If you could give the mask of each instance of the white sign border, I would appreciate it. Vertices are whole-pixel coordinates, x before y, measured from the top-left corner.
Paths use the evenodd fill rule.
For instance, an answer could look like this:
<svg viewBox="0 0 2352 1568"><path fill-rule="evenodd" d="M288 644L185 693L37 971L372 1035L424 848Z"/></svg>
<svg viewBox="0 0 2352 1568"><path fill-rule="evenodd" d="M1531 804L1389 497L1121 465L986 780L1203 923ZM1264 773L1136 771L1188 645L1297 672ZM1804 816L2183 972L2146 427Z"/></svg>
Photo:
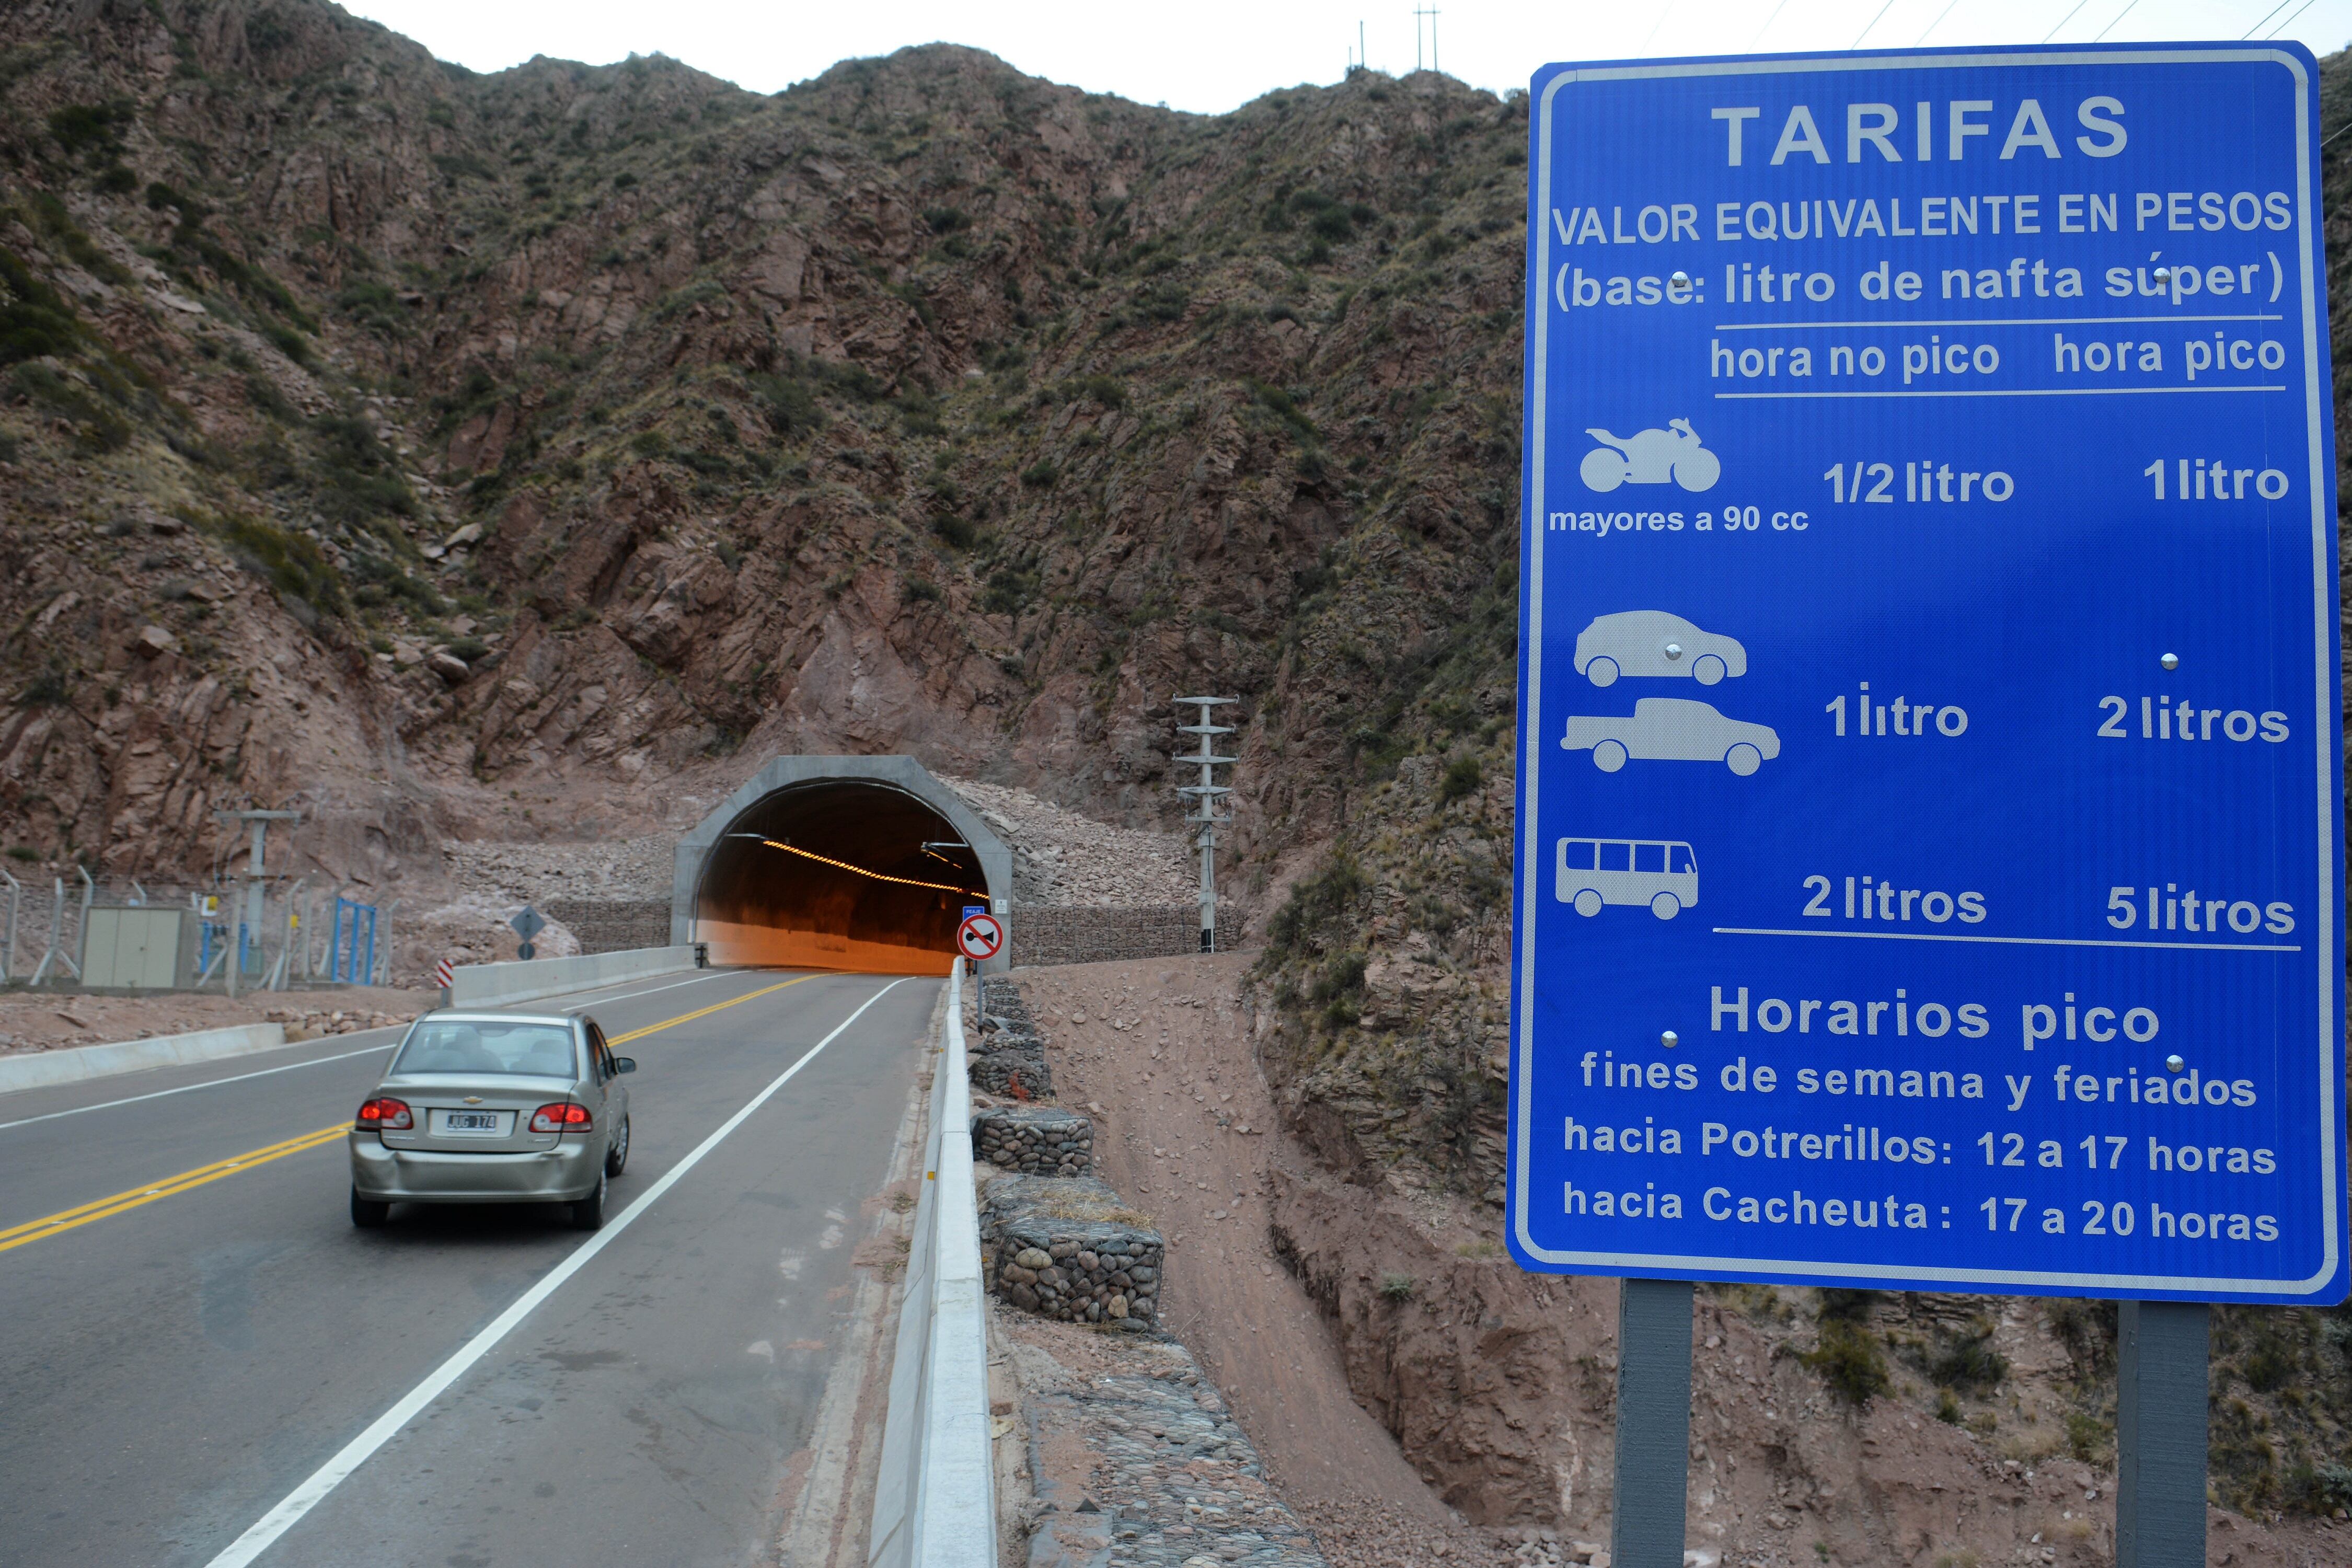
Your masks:
<svg viewBox="0 0 2352 1568"><path fill-rule="evenodd" d="M1552 234L1531 203L1538 261L1530 283L1543 303L1529 324L1531 479L1521 526L1528 531L1527 695L1522 733L1519 994L1517 1012L1517 1147L1523 1153L1513 1174L1515 1241L1527 1258L1597 1272L1636 1270L1706 1279L1788 1274L1920 1282L1923 1287L2018 1286L2037 1293L2096 1295L2148 1291L2311 1298L2338 1272L2338 1161L2344 1143L2334 1045L2341 1037L2329 955L2342 951L2336 906L2323 896L2319 910L2318 1088L2324 1126L2320 1168L2323 1260L2319 1271L2301 1280L1955 1268L1737 1258L1557 1250L1539 1247L1528 1233L1535 1059L1530 1022L1534 1016L1536 914L1542 906L1543 837L1537 824L1543 647L1547 399ZM2305 417L2313 521L2319 878L2323 891L2334 888L2341 853L2333 742L2340 718L2331 705L2336 674L2329 661L2336 612L2327 595L2336 550L2333 519L2326 516L2320 339L2313 264L2310 76L2301 58L2270 47L2144 48L2117 47L1718 59L1566 69L1546 84L1537 111L1540 133L1536 188L1548 199L1552 190L1552 104L1562 88L1579 82L1835 71L2082 65L2088 58L2117 58L2137 64L2272 63L2286 68L2295 83L2297 238L2305 361Z"/></svg>

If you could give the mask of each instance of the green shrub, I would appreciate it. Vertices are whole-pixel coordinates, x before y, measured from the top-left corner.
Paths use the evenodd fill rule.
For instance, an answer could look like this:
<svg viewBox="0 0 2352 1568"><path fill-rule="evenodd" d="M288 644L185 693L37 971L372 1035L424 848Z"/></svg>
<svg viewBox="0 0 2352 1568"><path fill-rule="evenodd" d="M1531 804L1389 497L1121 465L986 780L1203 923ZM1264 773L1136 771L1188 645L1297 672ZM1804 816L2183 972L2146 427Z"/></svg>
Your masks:
<svg viewBox="0 0 2352 1568"><path fill-rule="evenodd" d="M110 158L121 150L121 129L134 119L134 108L126 99L98 105L69 105L52 112L47 119L51 134L70 157L89 153Z"/></svg>
<svg viewBox="0 0 2352 1568"><path fill-rule="evenodd" d="M307 368L315 363L314 351L308 339L292 328L275 321L266 321L261 324L262 335L290 360Z"/></svg>
<svg viewBox="0 0 2352 1568"><path fill-rule="evenodd" d="M36 363L21 363L13 373L16 384L33 403L76 424L78 442L89 452L113 452L128 445L132 428L125 419L85 391L80 385Z"/></svg>
<svg viewBox="0 0 2352 1568"><path fill-rule="evenodd" d="M38 280L15 254L0 247L0 366L50 356L64 357L72 354L82 339L83 330L70 306L52 289Z"/></svg>
<svg viewBox="0 0 2352 1568"><path fill-rule="evenodd" d="M1350 855L1335 853L1317 874L1294 883L1290 896L1269 924L1266 960L1276 963L1305 944L1317 940L1327 928L1354 917L1356 904L1370 886L1360 865Z"/></svg>
<svg viewBox="0 0 2352 1568"><path fill-rule="evenodd" d="M1051 489L1059 479L1059 469L1052 461L1043 458L1020 473L1023 484L1038 489Z"/></svg>
<svg viewBox="0 0 2352 1568"><path fill-rule="evenodd" d="M1448 804L1476 793L1484 784L1483 766L1475 755L1463 755L1450 763L1442 778L1438 791L1440 805Z"/></svg>
<svg viewBox="0 0 2352 1568"><path fill-rule="evenodd" d="M1989 1326L1948 1340L1929 1360L1926 1368L1931 1380L1942 1388L1976 1392L1988 1391L2005 1380L2009 1368L2005 1359L1991 1345L1991 1331Z"/></svg>
<svg viewBox="0 0 2352 1568"><path fill-rule="evenodd" d="M992 575L983 596L983 607L991 614L1015 615L1021 611L1036 590L1038 579L1035 574L1008 569L1001 569Z"/></svg>
<svg viewBox="0 0 2352 1568"><path fill-rule="evenodd" d="M1415 1279L1410 1275L1391 1272L1383 1275L1378 1288L1379 1292L1383 1300L1393 1304L1402 1304L1413 1299L1417 1287Z"/></svg>
<svg viewBox="0 0 2352 1568"><path fill-rule="evenodd" d="M1858 1407L1886 1390L1890 1382L1885 1358L1874 1337L1866 1329L1851 1321L1832 1318L1822 1321L1816 1350L1801 1353L1798 1360L1821 1375L1828 1387L1845 1403Z"/></svg>
<svg viewBox="0 0 2352 1568"><path fill-rule="evenodd" d="M341 577L313 540L250 518L232 517L219 529L242 565L270 582L283 598L299 600L316 610L335 616L343 613L345 599Z"/></svg>

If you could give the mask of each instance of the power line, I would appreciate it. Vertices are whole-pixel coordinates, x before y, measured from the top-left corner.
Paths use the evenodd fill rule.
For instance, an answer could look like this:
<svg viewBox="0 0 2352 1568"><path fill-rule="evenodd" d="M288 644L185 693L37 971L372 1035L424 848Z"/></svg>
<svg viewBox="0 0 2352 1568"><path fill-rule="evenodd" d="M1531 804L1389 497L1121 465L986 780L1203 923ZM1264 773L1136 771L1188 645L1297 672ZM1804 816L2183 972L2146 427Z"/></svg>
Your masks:
<svg viewBox="0 0 2352 1568"><path fill-rule="evenodd" d="M1635 51L1637 57L1646 53L1647 48L1662 28L1664 21L1673 11L1673 0L1667 0L1666 4L1662 5L1651 29Z"/></svg>
<svg viewBox="0 0 2352 1568"><path fill-rule="evenodd" d="M1788 0L1779 0L1764 24L1759 28L1750 42L1749 48L1753 49L1769 29L1787 5Z"/></svg>
<svg viewBox="0 0 2352 1568"><path fill-rule="evenodd" d="M1915 43L1915 47L1924 44L1927 37L1935 31L1958 5L1959 0L1951 0L1945 8L1922 33Z"/></svg>
<svg viewBox="0 0 2352 1568"><path fill-rule="evenodd" d="M2274 38L2305 11L2310 8L2315 0L2305 0L2305 4L2292 13L2275 27L2263 36L2266 41Z"/></svg>
<svg viewBox="0 0 2352 1568"><path fill-rule="evenodd" d="M2279 0L2279 4L2275 5L2242 36L2242 39L2251 39L2258 30L2286 7L2293 0Z"/></svg>
<svg viewBox="0 0 2352 1568"><path fill-rule="evenodd" d="M2056 33L2063 28L2087 4L2087 0L2076 0L2076 3L2041 42L2046 44L2055 37Z"/></svg>
<svg viewBox="0 0 2352 1568"><path fill-rule="evenodd" d="M2122 21L2136 6L2137 0L2128 0L2122 10L2094 37L2093 42L2100 41Z"/></svg>
<svg viewBox="0 0 2352 1568"><path fill-rule="evenodd" d="M1894 0L1889 0L1856 37L1851 47L1859 47L1864 39L1878 24L1892 7Z"/></svg>

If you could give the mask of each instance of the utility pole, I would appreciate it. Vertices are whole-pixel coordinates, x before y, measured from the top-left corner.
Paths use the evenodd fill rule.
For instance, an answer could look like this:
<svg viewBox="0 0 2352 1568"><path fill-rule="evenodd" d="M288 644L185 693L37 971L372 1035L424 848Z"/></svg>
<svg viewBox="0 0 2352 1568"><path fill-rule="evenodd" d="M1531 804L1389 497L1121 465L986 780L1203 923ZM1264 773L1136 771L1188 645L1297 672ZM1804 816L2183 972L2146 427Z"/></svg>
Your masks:
<svg viewBox="0 0 2352 1568"><path fill-rule="evenodd" d="M1232 727L1213 723L1213 709L1237 702L1239 699L1218 697L1179 697L1178 705L1194 705L1200 709L1198 723L1178 726L1179 732L1199 737L1199 751L1171 759L1181 764L1197 764L1200 769L1197 784L1178 786L1178 793L1193 798L1199 812L1183 819L1200 829L1196 841L1201 856L1200 917L1202 952L1215 952L1214 826L1232 821L1232 816L1216 814L1216 799L1232 793L1231 786L1215 783L1214 767L1234 764L1237 759L1214 755L1214 737L1233 732Z"/></svg>
<svg viewBox="0 0 2352 1568"><path fill-rule="evenodd" d="M259 941L264 910L266 868L264 849L267 826L269 821L299 822L301 814L295 811L215 811L215 817L224 824L249 823L251 834L247 872L248 884L243 908L228 922L228 959L226 983L228 996L236 996L245 953L244 942L247 930Z"/></svg>
<svg viewBox="0 0 2352 1568"><path fill-rule="evenodd" d="M1433 71L1438 68L1436 21L1440 12L1434 5L1416 8L1413 13L1416 18L1416 72L1421 68L1421 18L1428 17L1429 52L1429 68Z"/></svg>

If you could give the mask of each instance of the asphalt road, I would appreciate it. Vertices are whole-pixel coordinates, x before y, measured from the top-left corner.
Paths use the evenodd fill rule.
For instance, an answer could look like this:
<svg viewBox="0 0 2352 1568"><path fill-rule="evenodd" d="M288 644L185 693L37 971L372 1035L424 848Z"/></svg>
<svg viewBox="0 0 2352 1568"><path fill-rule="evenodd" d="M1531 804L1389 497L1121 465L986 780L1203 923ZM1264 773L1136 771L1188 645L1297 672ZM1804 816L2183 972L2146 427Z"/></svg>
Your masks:
<svg viewBox="0 0 2352 1568"><path fill-rule="evenodd" d="M396 1033L383 1031L210 1064L0 1096L0 1564L182 1564L204 1568L591 1239L553 1207L399 1208L382 1231L351 1226L342 1124L376 1080ZM680 1019L614 1048L640 1064L630 1082L634 1150L607 1203L609 1240L253 1561L273 1564L731 1564L771 1561L791 1456L803 1446L849 1313L852 1249L885 1183L938 990L936 981L900 981L615 1236L629 1207L889 980L737 971L550 999L516 1011L585 1008L613 1037Z"/></svg>

